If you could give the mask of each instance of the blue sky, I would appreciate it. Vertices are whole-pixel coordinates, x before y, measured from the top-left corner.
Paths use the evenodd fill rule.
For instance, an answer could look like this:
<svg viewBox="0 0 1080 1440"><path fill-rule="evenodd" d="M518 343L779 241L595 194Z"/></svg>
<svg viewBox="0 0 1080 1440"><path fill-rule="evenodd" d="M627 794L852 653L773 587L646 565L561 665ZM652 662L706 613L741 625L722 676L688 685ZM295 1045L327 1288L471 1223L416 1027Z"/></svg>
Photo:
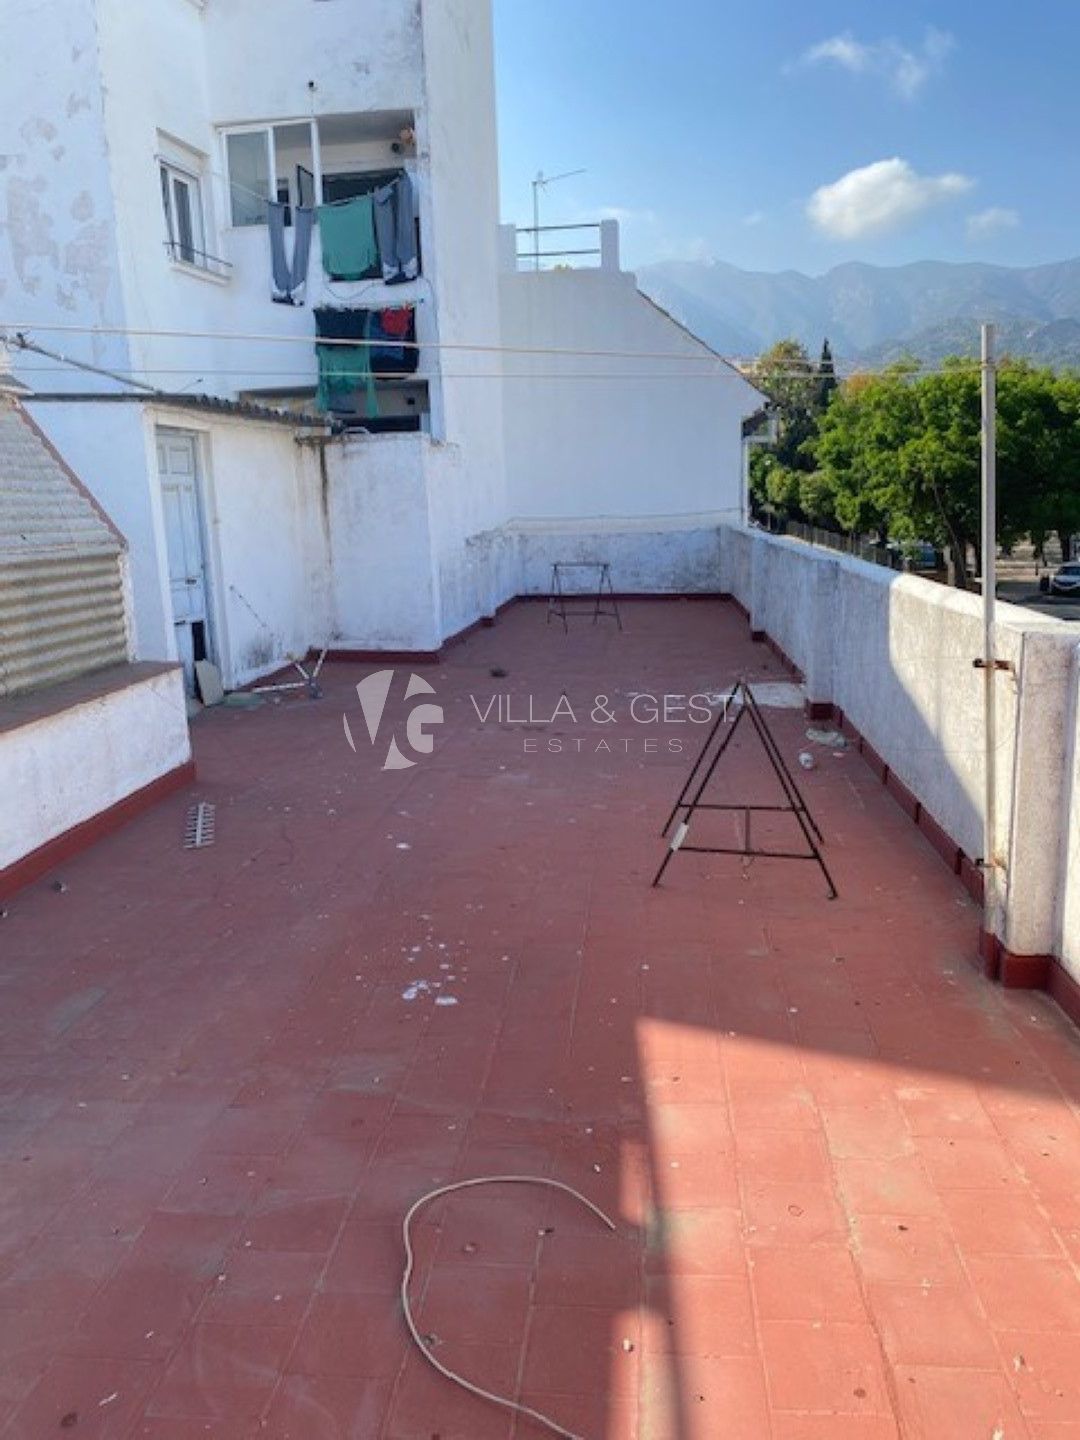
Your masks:
<svg viewBox="0 0 1080 1440"><path fill-rule="evenodd" d="M843 0L824 7L779 0L740 6L724 0L494 0L503 217L531 224L531 178L539 169L550 175L584 166L588 172L548 190L541 219L560 223L614 215L622 220L624 261L632 266L666 258L716 258L757 270L796 268L815 274L849 258L890 265L926 258L1029 264L1080 256L1080 86L1080 7L1071 0L955 0L951 3Z"/></svg>

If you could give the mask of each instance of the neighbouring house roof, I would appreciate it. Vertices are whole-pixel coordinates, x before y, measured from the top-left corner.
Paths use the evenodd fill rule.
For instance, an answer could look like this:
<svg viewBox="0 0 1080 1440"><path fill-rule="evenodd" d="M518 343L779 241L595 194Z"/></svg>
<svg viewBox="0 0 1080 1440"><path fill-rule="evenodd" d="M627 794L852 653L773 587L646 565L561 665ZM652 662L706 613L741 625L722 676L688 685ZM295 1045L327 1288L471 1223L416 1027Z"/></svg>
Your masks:
<svg viewBox="0 0 1080 1440"><path fill-rule="evenodd" d="M126 544L119 532L17 399L9 393L0 397L0 700L127 661L129 654L121 559Z"/></svg>
<svg viewBox="0 0 1080 1440"><path fill-rule="evenodd" d="M18 402L0 399L0 558L11 561L46 553L67 554L118 554L124 547L124 540L85 487Z"/></svg>
<svg viewBox="0 0 1080 1440"><path fill-rule="evenodd" d="M291 425L295 428L317 428L329 431L335 428L335 423L326 415L265 405L249 400L234 400L202 393L154 391L133 392L36 392L28 398L34 403L125 403L136 402L202 411L224 416L251 419L265 422Z"/></svg>

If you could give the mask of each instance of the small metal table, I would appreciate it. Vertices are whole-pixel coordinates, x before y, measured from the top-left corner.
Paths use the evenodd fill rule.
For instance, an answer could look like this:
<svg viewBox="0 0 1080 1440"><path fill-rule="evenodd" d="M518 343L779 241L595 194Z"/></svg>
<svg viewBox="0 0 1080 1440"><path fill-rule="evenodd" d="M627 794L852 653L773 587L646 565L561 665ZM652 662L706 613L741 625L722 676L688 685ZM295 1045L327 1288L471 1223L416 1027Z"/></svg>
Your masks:
<svg viewBox="0 0 1080 1440"><path fill-rule="evenodd" d="M564 632L568 632L568 618L575 616L591 616L594 625L601 616L615 619L619 630L622 630L621 619L610 573L610 562L586 561L566 562L553 562L551 582L547 611L547 623L554 613L561 618L564 628ZM586 609L568 610L565 605L568 599L587 598L584 591L564 591L563 582L566 572L592 571L596 578L596 592L594 606ZM605 601L610 602L610 608L605 608Z"/></svg>

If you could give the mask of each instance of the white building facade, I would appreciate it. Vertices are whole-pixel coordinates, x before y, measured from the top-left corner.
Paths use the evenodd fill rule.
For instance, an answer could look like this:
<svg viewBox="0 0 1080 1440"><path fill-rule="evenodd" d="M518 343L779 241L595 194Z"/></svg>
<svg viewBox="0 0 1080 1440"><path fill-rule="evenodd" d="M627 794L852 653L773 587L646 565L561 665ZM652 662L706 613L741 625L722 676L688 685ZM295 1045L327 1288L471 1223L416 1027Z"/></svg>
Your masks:
<svg viewBox="0 0 1080 1440"><path fill-rule="evenodd" d="M641 297L617 263L609 230L602 264L589 271L522 271L499 230L491 18L488 0L59 0L21 19L15 0L0 0L10 47L0 138L0 318L10 343L35 345L18 357L18 374L38 396L29 406L128 538L138 659L215 659L228 686L241 685L310 649L429 652L516 594L541 588L551 558L611 557L617 589L718 589L716 525L741 503L740 420L762 403L750 385ZM328 279L317 225L298 304L274 303L269 222L275 205L285 206L287 255L300 231L302 209L352 199L402 177L416 203L417 274ZM378 377L376 418L363 407L330 423L316 412L316 309L411 312L415 370ZM558 349L668 354L641 362L528 355ZM662 531L661 560L646 560L646 538Z"/></svg>

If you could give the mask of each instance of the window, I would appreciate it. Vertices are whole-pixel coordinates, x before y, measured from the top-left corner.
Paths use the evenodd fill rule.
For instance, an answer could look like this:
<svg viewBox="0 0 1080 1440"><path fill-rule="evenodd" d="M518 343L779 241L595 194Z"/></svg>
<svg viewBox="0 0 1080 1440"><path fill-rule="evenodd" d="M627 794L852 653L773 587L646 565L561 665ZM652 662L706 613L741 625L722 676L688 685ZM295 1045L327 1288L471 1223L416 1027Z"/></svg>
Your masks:
<svg viewBox="0 0 1080 1440"><path fill-rule="evenodd" d="M166 225L167 248L172 258L191 265L205 266L207 259L205 251L205 234L201 188L198 178L168 162L161 161L159 166L163 208Z"/></svg>
<svg viewBox="0 0 1080 1440"><path fill-rule="evenodd" d="M343 201L369 194L396 179L405 172L398 168L393 170L374 170L327 174L323 175L323 195L325 203Z"/></svg>
<svg viewBox="0 0 1080 1440"><path fill-rule="evenodd" d="M272 152L271 132L265 129L251 131L234 132L226 135L226 150L229 180L231 222L234 227L266 224L267 204L271 196Z"/></svg>
<svg viewBox="0 0 1080 1440"><path fill-rule="evenodd" d="M314 205L317 189L315 180L317 144L314 121L301 121L225 132L225 153L229 184L230 223L235 227L266 224L267 218L267 201L276 200L287 207L286 224L291 222L291 209L296 205Z"/></svg>

